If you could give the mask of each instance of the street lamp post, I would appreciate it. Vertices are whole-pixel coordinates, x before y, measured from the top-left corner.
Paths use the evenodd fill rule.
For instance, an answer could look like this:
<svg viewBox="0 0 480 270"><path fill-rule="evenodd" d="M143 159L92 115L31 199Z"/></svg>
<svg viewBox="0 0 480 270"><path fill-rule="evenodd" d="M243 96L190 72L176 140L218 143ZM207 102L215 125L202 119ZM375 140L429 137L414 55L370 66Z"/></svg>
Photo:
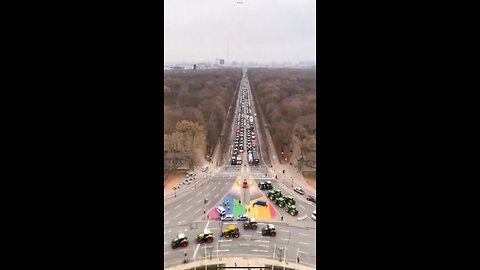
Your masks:
<svg viewBox="0 0 480 270"><path fill-rule="evenodd" d="M274 269L275 260L273 259L275 258L276 244L275 245L273 254L272 263L272 269Z"/></svg>
<svg viewBox="0 0 480 270"><path fill-rule="evenodd" d="M295 268L295 270L297 269L297 265L299 260L298 261L299 248L297 248L297 258Z"/></svg>

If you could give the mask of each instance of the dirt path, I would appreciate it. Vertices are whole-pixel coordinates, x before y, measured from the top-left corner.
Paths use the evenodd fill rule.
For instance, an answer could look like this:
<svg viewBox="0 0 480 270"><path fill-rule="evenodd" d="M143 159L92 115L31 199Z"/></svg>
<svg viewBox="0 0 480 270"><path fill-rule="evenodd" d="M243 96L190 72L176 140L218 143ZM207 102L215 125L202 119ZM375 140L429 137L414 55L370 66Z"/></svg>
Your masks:
<svg viewBox="0 0 480 270"><path fill-rule="evenodd" d="M305 181L312 187L316 190L316 177L314 176L304 176Z"/></svg>
<svg viewBox="0 0 480 270"><path fill-rule="evenodd" d="M185 180L185 173L183 172L181 173L177 173L171 174L166 178L165 182L166 182L164 190L164 194L169 193L167 192L173 191L173 187L176 186L181 183Z"/></svg>

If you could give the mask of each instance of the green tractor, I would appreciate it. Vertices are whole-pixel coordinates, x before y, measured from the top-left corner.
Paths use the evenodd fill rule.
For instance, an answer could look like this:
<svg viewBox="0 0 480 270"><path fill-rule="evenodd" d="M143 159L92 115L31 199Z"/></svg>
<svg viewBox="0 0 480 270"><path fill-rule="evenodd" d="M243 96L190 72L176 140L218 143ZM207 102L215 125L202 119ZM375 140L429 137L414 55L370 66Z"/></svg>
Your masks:
<svg viewBox="0 0 480 270"><path fill-rule="evenodd" d="M286 204L290 206L293 205L295 205L295 201L293 197L294 196L287 196L289 197L284 197Z"/></svg>
<svg viewBox="0 0 480 270"><path fill-rule="evenodd" d="M258 187L262 190L269 190L273 189L273 187L271 181L266 181L268 182L260 182L258 185Z"/></svg>
<svg viewBox="0 0 480 270"><path fill-rule="evenodd" d="M262 236L270 236L274 237L276 236L276 232L273 224L268 224L267 227L262 229Z"/></svg>
<svg viewBox="0 0 480 270"><path fill-rule="evenodd" d="M199 243L200 244L205 242L210 243L214 241L213 235L211 231L207 229L202 233L197 236L197 243Z"/></svg>
<svg viewBox="0 0 480 270"><path fill-rule="evenodd" d="M256 230L257 228L257 223L255 219L253 218L249 218L249 220L244 222L243 227L245 230L250 229Z"/></svg>
<svg viewBox="0 0 480 270"><path fill-rule="evenodd" d="M283 197L277 199L276 200L275 204L279 206L281 208L283 208L286 204L285 198Z"/></svg>
<svg viewBox="0 0 480 270"><path fill-rule="evenodd" d="M294 216L298 214L298 210L297 210L295 205L291 205L286 207L286 212L292 215L293 216Z"/></svg>
<svg viewBox="0 0 480 270"><path fill-rule="evenodd" d="M271 200L276 200L274 199L278 198L282 197L282 194L280 190L272 190L267 193L267 195L270 199Z"/></svg>
<svg viewBox="0 0 480 270"><path fill-rule="evenodd" d="M187 247L188 245L188 241L187 237L183 234L178 234L176 239L173 239L171 245L172 249L176 249L178 246Z"/></svg>

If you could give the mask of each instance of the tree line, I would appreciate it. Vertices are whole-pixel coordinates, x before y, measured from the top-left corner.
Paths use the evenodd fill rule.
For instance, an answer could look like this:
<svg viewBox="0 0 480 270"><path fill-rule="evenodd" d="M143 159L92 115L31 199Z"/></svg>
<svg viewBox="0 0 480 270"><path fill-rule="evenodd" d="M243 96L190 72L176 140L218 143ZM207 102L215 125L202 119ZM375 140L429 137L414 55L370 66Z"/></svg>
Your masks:
<svg viewBox="0 0 480 270"><path fill-rule="evenodd" d="M234 92L238 89L242 75L241 69L222 69L218 70L191 70L183 72L173 71L164 71L164 160L168 168L178 167L186 161L192 165L200 162L206 154L211 155L219 138L222 127L226 119L228 110L234 96Z"/></svg>
<svg viewBox="0 0 480 270"><path fill-rule="evenodd" d="M264 116L277 151L277 157L282 151L290 158L301 159L305 161L305 164L311 164L316 152L316 70L294 69L272 69L257 68L248 70L248 75L251 85ZM298 138L300 142L301 157L293 157L289 156L293 147L294 137Z"/></svg>

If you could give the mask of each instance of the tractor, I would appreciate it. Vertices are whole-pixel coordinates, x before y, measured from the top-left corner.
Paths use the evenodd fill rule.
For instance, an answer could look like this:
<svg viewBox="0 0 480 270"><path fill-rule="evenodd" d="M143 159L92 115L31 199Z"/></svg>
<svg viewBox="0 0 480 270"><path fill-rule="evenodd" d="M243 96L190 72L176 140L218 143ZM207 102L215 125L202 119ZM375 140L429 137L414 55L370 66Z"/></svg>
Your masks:
<svg viewBox="0 0 480 270"><path fill-rule="evenodd" d="M295 201L293 197L294 196L287 196L289 197L284 197L286 204L290 206L291 205L295 205Z"/></svg>
<svg viewBox="0 0 480 270"><path fill-rule="evenodd" d="M276 199L276 200L275 204L279 206L281 208L283 208L286 204L285 197L283 197Z"/></svg>
<svg viewBox="0 0 480 270"><path fill-rule="evenodd" d="M277 198L283 197L282 196L281 190L272 190L267 193L267 195L270 199L271 200L275 200Z"/></svg>
<svg viewBox="0 0 480 270"><path fill-rule="evenodd" d="M239 229L234 226L235 225L230 225L228 229L224 230L221 235L222 236L220 237L225 236L225 238L230 238L230 236L232 236L236 238L239 238L240 234L239 233Z"/></svg>
<svg viewBox="0 0 480 270"><path fill-rule="evenodd" d="M268 182L260 182L258 186L261 190L266 190L264 189L268 190L273 189L273 187L271 181L266 181Z"/></svg>
<svg viewBox="0 0 480 270"><path fill-rule="evenodd" d="M197 243L199 243L200 244L205 242L210 243L214 241L213 235L211 231L207 229L202 233L197 236Z"/></svg>
<svg viewBox="0 0 480 270"><path fill-rule="evenodd" d="M187 247L188 245L188 241L187 237L183 234L178 234L176 239L173 239L171 245L172 249L176 249L178 246Z"/></svg>
<svg viewBox="0 0 480 270"><path fill-rule="evenodd" d="M249 218L249 220L244 222L243 227L245 230L249 229L256 230L257 228L257 223L255 219L253 218Z"/></svg>
<svg viewBox="0 0 480 270"><path fill-rule="evenodd" d="M286 207L286 212L292 214L290 215L294 216L298 214L298 210L297 210L295 205L291 205Z"/></svg>
<svg viewBox="0 0 480 270"><path fill-rule="evenodd" d="M276 232L273 224L268 224L267 227L262 229L262 236L270 236L274 237L276 236Z"/></svg>
<svg viewBox="0 0 480 270"><path fill-rule="evenodd" d="M273 189L273 186L271 181L266 181L266 189L268 190Z"/></svg>

